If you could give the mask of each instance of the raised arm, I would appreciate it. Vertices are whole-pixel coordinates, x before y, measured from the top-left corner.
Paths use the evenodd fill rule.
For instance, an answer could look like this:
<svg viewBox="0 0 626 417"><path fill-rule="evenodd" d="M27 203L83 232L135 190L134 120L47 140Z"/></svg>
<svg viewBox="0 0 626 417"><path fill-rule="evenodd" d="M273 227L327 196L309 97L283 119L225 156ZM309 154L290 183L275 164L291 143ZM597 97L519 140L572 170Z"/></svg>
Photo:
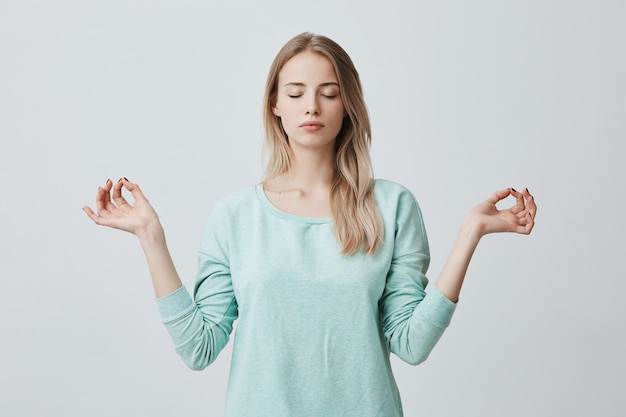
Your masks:
<svg viewBox="0 0 626 417"><path fill-rule="evenodd" d="M460 228L457 237L450 254L435 284L441 293L455 303L458 299L467 269L473 254L480 240L484 235L492 233L509 232L524 234L529 234L533 229L537 207L532 196L526 188L522 193L510 188L493 193L491 197L472 209L468 214ZM511 195L517 200L514 206L500 211L495 204Z"/></svg>
<svg viewBox="0 0 626 417"><path fill-rule="evenodd" d="M123 177L114 185L111 180L107 180L106 184L98 189L96 197L96 213L88 205L82 208L96 224L122 230L133 234L137 236L144 252L149 268L156 296L162 297L173 292L182 286L181 281L175 268L166 244L165 235L157 214L144 195L137 184L132 183ZM133 206L122 196L122 187L128 188L134 199Z"/></svg>

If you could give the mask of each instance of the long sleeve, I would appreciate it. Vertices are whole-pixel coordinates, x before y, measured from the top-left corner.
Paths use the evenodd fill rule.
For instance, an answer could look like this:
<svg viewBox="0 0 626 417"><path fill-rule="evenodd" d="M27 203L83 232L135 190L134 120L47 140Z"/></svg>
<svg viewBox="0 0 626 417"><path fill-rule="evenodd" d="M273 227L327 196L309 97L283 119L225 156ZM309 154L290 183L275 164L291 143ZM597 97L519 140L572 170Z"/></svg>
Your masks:
<svg viewBox="0 0 626 417"><path fill-rule="evenodd" d="M449 322L455 305L434 289L426 293L426 270L429 259L428 247L419 209L412 194L402 185L378 179L373 190L385 227L384 242L373 256L360 252L350 256L341 254L333 220L329 218L308 218L283 212L272 205L260 185L227 196L214 207L199 250L199 268L193 299L184 287L158 301L161 314L178 352L192 369L201 369L211 363L227 342L237 318L226 403L226 415L250 417L356 415L367 417L402 417L401 401L389 358L390 350L409 363L417 364L426 358Z"/></svg>
<svg viewBox="0 0 626 417"><path fill-rule="evenodd" d="M435 288L425 291L428 281L426 273L430 260L430 256L426 233L424 227L421 212L415 199L410 192L406 191L399 194L395 215L395 226L391 231L389 221L386 225L388 234L393 232L394 246L391 262L381 302L382 324L386 340L390 350L407 363L417 365L426 359L450 322L456 306Z"/></svg>
<svg viewBox="0 0 626 417"><path fill-rule="evenodd" d="M184 286L173 293L157 300L162 319L174 343L175 348L184 361L191 369L198 370L203 369L213 362L219 353L227 343L235 320L238 314L237 305L234 295L230 271L227 240L228 218L223 207L218 204L211 215L205 232L203 236L198 257L198 273L194 290L194 302Z"/></svg>

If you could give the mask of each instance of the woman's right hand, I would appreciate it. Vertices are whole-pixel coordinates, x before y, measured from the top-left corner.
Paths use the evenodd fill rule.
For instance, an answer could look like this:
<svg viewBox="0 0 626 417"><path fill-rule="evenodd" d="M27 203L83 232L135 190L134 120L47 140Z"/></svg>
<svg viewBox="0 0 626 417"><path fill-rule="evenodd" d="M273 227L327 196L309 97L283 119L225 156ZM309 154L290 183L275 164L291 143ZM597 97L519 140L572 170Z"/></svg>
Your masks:
<svg viewBox="0 0 626 417"><path fill-rule="evenodd" d="M96 198L96 213L88 206L82 207L86 213L96 224L130 232L140 237L143 234L148 231L161 230L161 226L157 215L155 211L143 194L137 184L132 183L125 178L121 178L114 186L112 180L107 180L104 187L98 187ZM122 196L122 189L124 186L130 192L134 199L134 205L129 204L127 200Z"/></svg>

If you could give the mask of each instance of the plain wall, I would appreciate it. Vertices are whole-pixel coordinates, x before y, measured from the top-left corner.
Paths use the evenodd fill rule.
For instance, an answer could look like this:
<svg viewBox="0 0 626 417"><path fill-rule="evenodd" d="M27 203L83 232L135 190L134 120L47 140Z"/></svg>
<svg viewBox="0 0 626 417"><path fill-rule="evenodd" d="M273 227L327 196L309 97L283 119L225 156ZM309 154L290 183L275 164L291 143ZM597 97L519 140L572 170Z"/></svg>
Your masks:
<svg viewBox="0 0 626 417"><path fill-rule="evenodd" d="M0 248L0 412L3 416L222 415L231 346L204 372L189 371L178 357L158 316L147 268L134 236L95 226L81 210L107 178L125 177L140 184L162 219L173 257L186 286L193 287L200 234L216 199L259 180L261 176L261 106L265 78L273 56L288 39L304 30L329 35L348 51L360 71L374 131L372 152L376 176L400 182L412 190L421 204L431 244L431 280L437 277L465 212L499 188L528 186L538 202L537 224L531 236L486 236L474 257L454 320L428 361L417 368L392 360L407 416L622 416L626 407L623 391L626 372L625 285L624 142L626 131L626 6L621 1L458 1L436 2L144 1L132 0L58 1L0 0Z"/></svg>

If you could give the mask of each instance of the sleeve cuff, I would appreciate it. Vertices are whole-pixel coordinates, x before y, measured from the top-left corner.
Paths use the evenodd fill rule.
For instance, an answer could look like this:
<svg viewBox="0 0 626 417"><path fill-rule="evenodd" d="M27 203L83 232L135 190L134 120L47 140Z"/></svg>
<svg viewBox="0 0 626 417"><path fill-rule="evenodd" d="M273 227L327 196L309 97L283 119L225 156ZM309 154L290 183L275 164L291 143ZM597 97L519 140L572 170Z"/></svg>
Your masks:
<svg viewBox="0 0 626 417"><path fill-rule="evenodd" d="M438 290L436 286L433 285L433 287L427 294L418 307L423 317L434 325L440 328L445 328L449 326L457 304L450 300Z"/></svg>
<svg viewBox="0 0 626 417"><path fill-rule="evenodd" d="M185 286L183 286L171 293L163 297L157 298L157 306L159 310L162 321L166 323L176 319L186 314L194 308L195 304Z"/></svg>

